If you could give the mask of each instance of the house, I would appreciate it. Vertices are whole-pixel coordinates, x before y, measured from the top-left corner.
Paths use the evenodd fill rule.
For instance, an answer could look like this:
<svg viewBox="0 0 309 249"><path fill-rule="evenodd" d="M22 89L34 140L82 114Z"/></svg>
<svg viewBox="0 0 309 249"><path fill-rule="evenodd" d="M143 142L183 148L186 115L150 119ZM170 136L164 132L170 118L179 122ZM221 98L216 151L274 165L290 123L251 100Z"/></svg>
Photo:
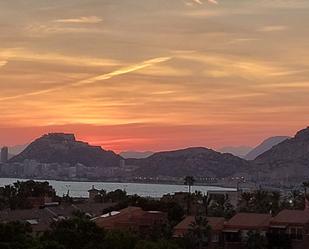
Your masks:
<svg viewBox="0 0 309 249"><path fill-rule="evenodd" d="M100 192L99 190L95 189L94 185L93 184L92 189L88 190L89 196L89 201L95 201L95 199Z"/></svg>
<svg viewBox="0 0 309 249"><path fill-rule="evenodd" d="M32 227L33 233L38 234L42 233L48 230L50 226L53 222L73 217L74 213L78 211L85 213L88 217L94 217L102 214L105 209L111 207L116 204L112 203L95 203L83 202L85 203L71 204L66 203L59 205L59 203L50 203L40 207L40 208L25 209L19 210L12 210L8 209L0 211L0 223L5 223L18 221L22 222L27 223Z"/></svg>
<svg viewBox="0 0 309 249"><path fill-rule="evenodd" d="M269 230L271 219L272 221L272 216L269 214L244 213L243 213L238 213L227 222L225 223L223 231L224 249L245 249L245 245L247 236L249 231L255 232L259 232L261 235L266 236Z"/></svg>
<svg viewBox="0 0 309 249"><path fill-rule="evenodd" d="M91 219L100 227L109 230L115 229L119 229L130 230L145 233L151 229L152 227L161 225L165 224L167 220L167 216L165 213L158 211L145 211L138 207L129 207L119 211L111 212L107 214Z"/></svg>
<svg viewBox="0 0 309 249"><path fill-rule="evenodd" d="M207 217L207 220L209 225L211 229L209 236L209 243L208 248L210 249L214 249L221 248L222 242L222 231L224 226L225 220L224 218L220 217ZM174 231L173 236L175 238L180 238L187 234L188 233L191 226L195 221L195 216L187 216L187 217L174 227Z"/></svg>
<svg viewBox="0 0 309 249"><path fill-rule="evenodd" d="M307 249L309 246L309 210L282 210L278 215L274 217L270 224L270 235L275 235L279 236L283 234L287 235L291 241L293 249Z"/></svg>
<svg viewBox="0 0 309 249"><path fill-rule="evenodd" d="M50 225L54 220L54 215L51 213L45 211L47 210L39 209L25 209L23 210L6 210L0 211L0 223L6 223L18 221L23 223L27 223L31 226L33 233L38 234L43 233L43 232L48 230Z"/></svg>

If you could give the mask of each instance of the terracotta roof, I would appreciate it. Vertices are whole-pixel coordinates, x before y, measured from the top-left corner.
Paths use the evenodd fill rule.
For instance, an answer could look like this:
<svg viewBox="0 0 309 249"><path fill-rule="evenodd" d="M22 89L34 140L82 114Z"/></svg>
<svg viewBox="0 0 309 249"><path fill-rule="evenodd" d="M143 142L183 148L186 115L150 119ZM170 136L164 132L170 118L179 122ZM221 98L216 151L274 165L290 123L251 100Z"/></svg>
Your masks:
<svg viewBox="0 0 309 249"><path fill-rule="evenodd" d="M238 230L245 229L266 229L269 227L272 217L270 214L266 214L246 213L238 213L227 222L224 226L224 228L229 229L240 229Z"/></svg>
<svg viewBox="0 0 309 249"><path fill-rule="evenodd" d="M50 224L53 220L53 215L49 213L42 209L28 209L26 210L9 210L1 211L0 214L0 222L12 222L16 221L27 222L32 225L31 226L33 230L33 231L40 232L48 230Z"/></svg>
<svg viewBox="0 0 309 249"><path fill-rule="evenodd" d="M74 204L72 205L77 209L89 214L93 217L95 217L100 215L103 213L104 209L114 206L115 206L115 203L97 203L88 202L84 203Z"/></svg>
<svg viewBox="0 0 309 249"><path fill-rule="evenodd" d="M297 224L302 225L308 223L309 223L309 211L305 210L283 210L276 216L274 218L271 223L273 225L280 225Z"/></svg>
<svg viewBox="0 0 309 249"><path fill-rule="evenodd" d="M180 223L174 227L174 236L176 237L180 237L187 233L191 225L195 220L195 217L193 216L188 216L183 220ZM217 231L219 231L223 229L225 221L225 219L221 217L207 217L208 223L212 230Z"/></svg>
<svg viewBox="0 0 309 249"><path fill-rule="evenodd" d="M112 212L110 216L108 214L92 219L98 226L103 227L107 229L111 229L124 226L125 227L136 226L145 224L146 226L154 222L152 221L158 220L166 216L165 214L161 212L157 212L145 211L143 210L139 207L130 207L123 209L118 212Z"/></svg>

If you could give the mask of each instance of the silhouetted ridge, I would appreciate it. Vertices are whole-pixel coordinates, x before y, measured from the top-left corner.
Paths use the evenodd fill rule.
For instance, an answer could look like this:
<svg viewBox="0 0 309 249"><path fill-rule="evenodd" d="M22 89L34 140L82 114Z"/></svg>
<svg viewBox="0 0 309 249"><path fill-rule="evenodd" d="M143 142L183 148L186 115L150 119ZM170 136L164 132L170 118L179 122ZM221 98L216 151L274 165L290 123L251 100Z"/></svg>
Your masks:
<svg viewBox="0 0 309 249"><path fill-rule="evenodd" d="M301 130L298 132L297 133L295 136L295 139L303 140L307 140L308 142L309 138L309 127L308 127L305 129Z"/></svg>
<svg viewBox="0 0 309 249"><path fill-rule="evenodd" d="M87 143L76 140L74 134L56 133L50 133L43 136L37 139L33 142L23 151L18 155L12 158L9 162L22 162L27 159L30 160L35 160L42 163L67 163L73 165L80 163L86 166L90 167L119 166L120 164L121 157L113 152L104 150L99 146L92 146Z"/></svg>
<svg viewBox="0 0 309 249"><path fill-rule="evenodd" d="M257 157L255 161L258 178L274 183L278 181L285 184L290 184L303 181L308 178L309 174L309 128L300 131L292 138L288 139L273 147L269 150Z"/></svg>
<svg viewBox="0 0 309 249"><path fill-rule="evenodd" d="M148 176L173 176L180 177L185 175L215 177L224 177L233 175L236 173L240 173L249 169L249 163L241 158L225 153L223 154L210 149L199 147L191 148L173 151L159 152L147 158L138 160L131 161L131 163L136 164L141 167L137 170L137 175Z"/></svg>
<svg viewBox="0 0 309 249"><path fill-rule="evenodd" d="M276 145L290 138L291 137L285 136L274 136L276 137L271 137L265 140L255 148L250 151L244 158L244 159L249 160L253 160L257 158L260 155L269 150Z"/></svg>

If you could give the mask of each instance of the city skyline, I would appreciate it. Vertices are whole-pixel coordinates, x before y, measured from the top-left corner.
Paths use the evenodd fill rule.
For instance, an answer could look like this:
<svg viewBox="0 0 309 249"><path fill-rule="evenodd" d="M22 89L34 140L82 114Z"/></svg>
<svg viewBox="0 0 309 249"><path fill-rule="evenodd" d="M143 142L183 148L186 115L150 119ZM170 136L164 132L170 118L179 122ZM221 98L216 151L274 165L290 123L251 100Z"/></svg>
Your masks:
<svg viewBox="0 0 309 249"><path fill-rule="evenodd" d="M0 86L0 144L9 146L26 143L48 132L66 132L76 134L77 138L118 152L129 150L143 151L148 150L157 151L196 146L215 148L244 145L255 146L267 137L279 135L293 136L299 129L308 126L309 62L308 56L309 32L307 27L309 4L306 0L251 1L239 0L151 0L147 1L131 0L75 0L53 1L17 0L0 2Z"/></svg>

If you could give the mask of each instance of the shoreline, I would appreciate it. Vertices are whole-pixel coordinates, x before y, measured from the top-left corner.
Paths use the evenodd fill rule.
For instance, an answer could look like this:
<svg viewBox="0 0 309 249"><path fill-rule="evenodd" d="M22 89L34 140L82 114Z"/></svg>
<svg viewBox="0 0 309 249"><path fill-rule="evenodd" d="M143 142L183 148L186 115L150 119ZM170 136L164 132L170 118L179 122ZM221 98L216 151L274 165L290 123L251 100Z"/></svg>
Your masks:
<svg viewBox="0 0 309 249"><path fill-rule="evenodd" d="M159 185L180 186L186 186L185 184L181 184L176 182L150 182L130 181L128 180L124 181L114 180L116 181L110 180L88 180L68 179L53 179L33 178L26 178L6 177L0 176L0 182L2 178L3 179L12 179L18 181L25 181L29 180L40 181L45 181L49 182L50 181L59 182L63 182L84 183L104 183L125 184L137 184L144 185L142 184L151 185ZM238 189L235 187L220 185L205 184L201 183L197 183L192 186L200 187L198 186L204 187L208 187L221 188L226 190L235 191Z"/></svg>

